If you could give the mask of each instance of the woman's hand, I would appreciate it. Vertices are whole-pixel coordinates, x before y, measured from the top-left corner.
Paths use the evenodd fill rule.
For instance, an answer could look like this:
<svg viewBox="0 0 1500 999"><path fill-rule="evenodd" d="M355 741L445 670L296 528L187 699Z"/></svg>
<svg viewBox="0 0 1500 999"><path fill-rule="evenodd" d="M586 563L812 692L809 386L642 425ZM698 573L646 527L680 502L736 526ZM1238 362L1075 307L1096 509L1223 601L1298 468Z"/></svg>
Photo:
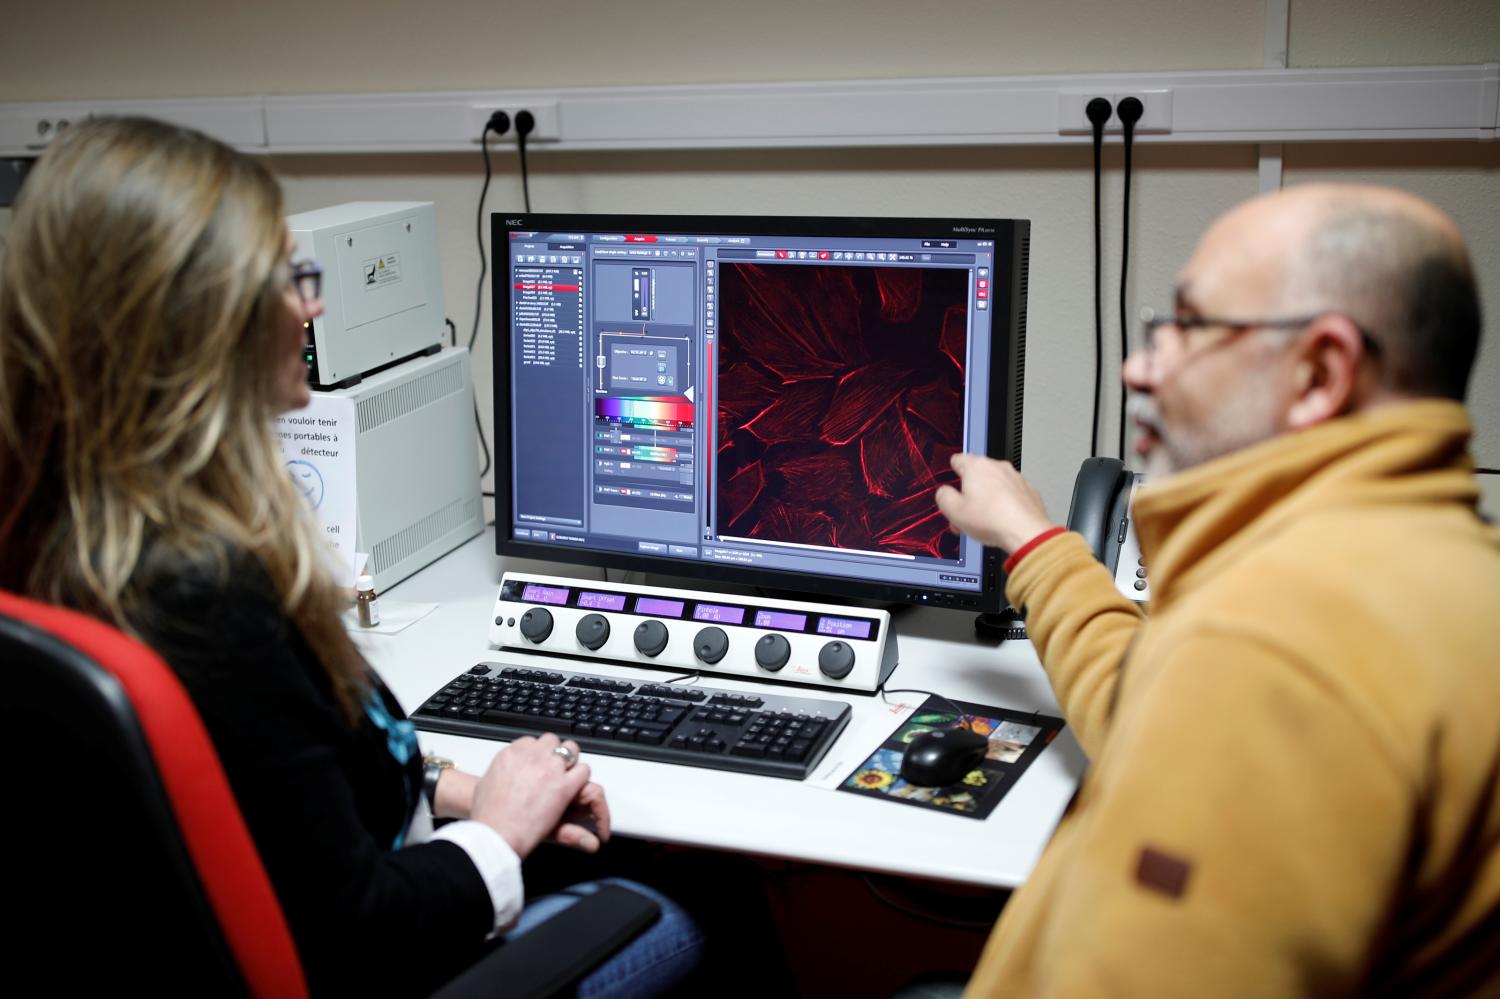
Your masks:
<svg viewBox="0 0 1500 999"><path fill-rule="evenodd" d="M474 789L470 817L493 827L523 860L542 840L555 833L561 842L565 833L581 848L591 834L577 823L564 821L564 813L577 804L587 809L587 816L602 816L607 837L608 811L603 804L602 790L583 796L589 786L590 766L580 761L569 770L562 756L554 751L563 744L577 756L580 747L571 741L563 742L550 732L538 738L521 737L498 753ZM572 825L576 832L564 828Z"/></svg>
<svg viewBox="0 0 1500 999"><path fill-rule="evenodd" d="M608 841L610 834L610 814L603 788L595 782L588 782L566 811L561 822L549 837L554 842L588 853L597 852L602 844Z"/></svg>

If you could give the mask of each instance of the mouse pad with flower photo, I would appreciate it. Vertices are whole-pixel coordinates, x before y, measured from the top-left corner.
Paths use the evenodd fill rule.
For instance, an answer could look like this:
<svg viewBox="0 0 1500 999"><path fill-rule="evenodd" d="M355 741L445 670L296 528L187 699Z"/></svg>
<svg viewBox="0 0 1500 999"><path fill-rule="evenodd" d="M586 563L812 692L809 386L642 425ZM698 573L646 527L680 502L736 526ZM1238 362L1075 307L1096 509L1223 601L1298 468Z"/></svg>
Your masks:
<svg viewBox="0 0 1500 999"><path fill-rule="evenodd" d="M840 790L982 819L987 817L1028 766L1032 763L1065 725L1061 718L963 702L952 702L930 696L920 708L839 785ZM958 782L942 787L921 786L904 780L900 773L901 757L909 741L918 733L943 728L966 728L987 737L989 745L984 758Z"/></svg>

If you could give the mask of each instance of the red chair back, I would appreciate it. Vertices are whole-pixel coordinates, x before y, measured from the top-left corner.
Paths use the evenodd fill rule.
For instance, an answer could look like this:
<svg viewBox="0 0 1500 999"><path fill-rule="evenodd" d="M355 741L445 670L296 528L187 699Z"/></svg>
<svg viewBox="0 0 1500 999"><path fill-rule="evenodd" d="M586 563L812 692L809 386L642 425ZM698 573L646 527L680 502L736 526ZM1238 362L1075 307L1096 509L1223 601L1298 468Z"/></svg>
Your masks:
<svg viewBox="0 0 1500 999"><path fill-rule="evenodd" d="M239 993L259 997L306 997L305 978L286 922L207 732L179 680L154 652L105 623L78 613L0 592L0 751L19 777L8 790L4 852L7 890L23 929L6 943L42 965L57 992L86 983L115 986L141 979L161 992Z"/></svg>

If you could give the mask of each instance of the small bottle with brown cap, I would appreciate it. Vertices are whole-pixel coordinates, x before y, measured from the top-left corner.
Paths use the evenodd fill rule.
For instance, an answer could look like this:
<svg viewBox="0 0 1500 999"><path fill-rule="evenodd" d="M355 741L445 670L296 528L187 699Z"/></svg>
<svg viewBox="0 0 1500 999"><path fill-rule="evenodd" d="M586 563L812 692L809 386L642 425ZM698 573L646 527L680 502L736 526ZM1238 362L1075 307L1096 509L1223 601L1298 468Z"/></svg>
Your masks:
<svg viewBox="0 0 1500 999"><path fill-rule="evenodd" d="M359 625L366 628L373 627L380 623L380 617L377 598L374 588L373 578L367 574L359 576L356 586L356 605Z"/></svg>

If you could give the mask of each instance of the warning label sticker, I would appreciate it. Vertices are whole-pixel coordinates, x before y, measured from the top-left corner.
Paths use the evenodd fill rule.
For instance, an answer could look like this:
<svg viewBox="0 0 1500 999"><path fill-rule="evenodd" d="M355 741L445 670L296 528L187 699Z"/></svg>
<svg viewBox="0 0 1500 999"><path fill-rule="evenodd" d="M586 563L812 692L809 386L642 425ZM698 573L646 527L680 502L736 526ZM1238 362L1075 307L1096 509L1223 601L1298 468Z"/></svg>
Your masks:
<svg viewBox="0 0 1500 999"><path fill-rule="evenodd" d="M363 262L364 288L369 289L398 282L401 278L399 256L396 252L368 259Z"/></svg>

